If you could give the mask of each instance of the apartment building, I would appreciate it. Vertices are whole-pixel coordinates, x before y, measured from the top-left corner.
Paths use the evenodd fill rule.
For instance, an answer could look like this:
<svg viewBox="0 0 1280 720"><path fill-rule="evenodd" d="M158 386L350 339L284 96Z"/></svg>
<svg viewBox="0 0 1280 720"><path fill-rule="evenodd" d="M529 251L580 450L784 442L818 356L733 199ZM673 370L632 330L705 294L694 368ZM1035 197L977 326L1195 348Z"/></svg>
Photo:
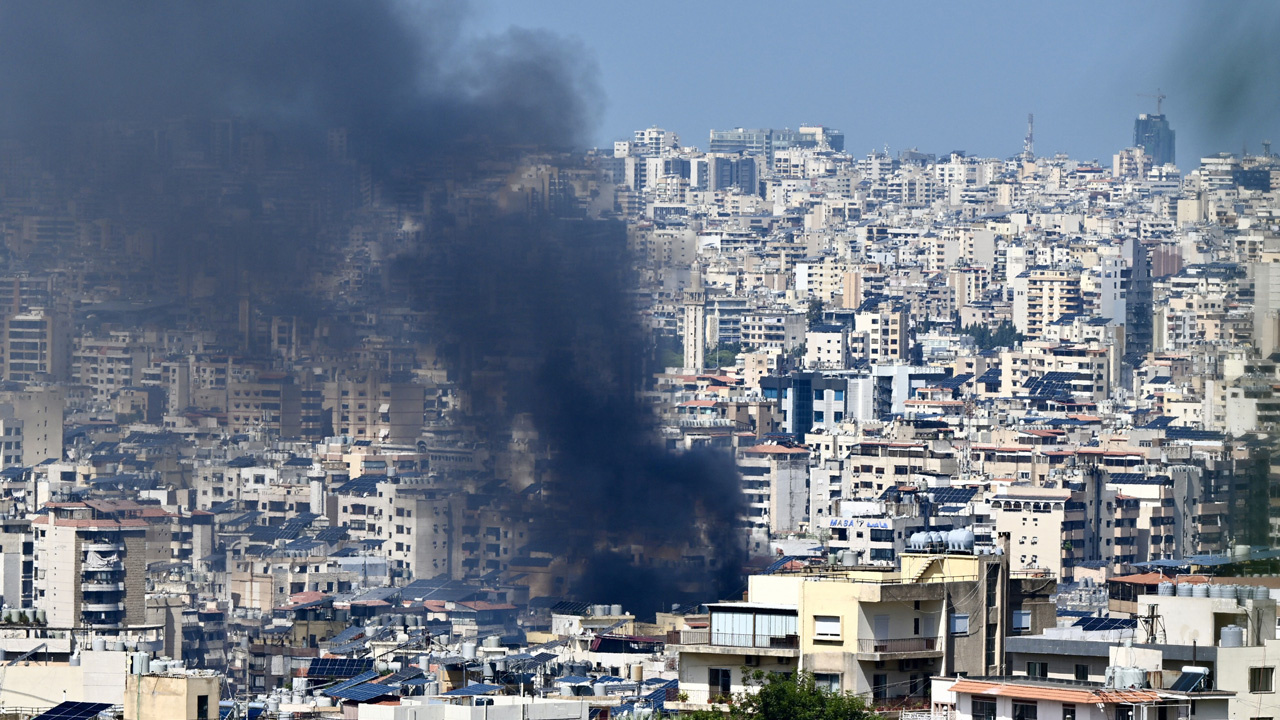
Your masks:
<svg viewBox="0 0 1280 720"><path fill-rule="evenodd" d="M1037 631L1054 625L1055 609L1049 599L1056 585L1052 580L1031 580L1011 576L1003 555L974 554L971 549L944 553L911 553L902 555L901 570L871 570L821 566L750 577L746 601L708 604L710 615L707 629L682 629L678 646L680 691L689 697L674 709L691 710L722 704L726 698L745 689L743 671L792 672L798 668L814 673L819 684L830 690L868 696L875 703L922 701L927 695L930 676L960 673L975 675L998 674L1004 666L1004 638L1013 627Z"/></svg>
<svg viewBox="0 0 1280 720"><path fill-rule="evenodd" d="M3 353L4 369L4 379L19 382L46 381L67 381L70 376L71 346L71 330L69 321L63 313L43 308L33 308L28 311L6 317L0 330L0 349Z"/></svg>
<svg viewBox="0 0 1280 720"><path fill-rule="evenodd" d="M764 535L802 531L808 524L808 469L809 450L802 447L786 447L778 445L757 445L740 449L737 454L737 463L743 482L743 491L747 504L747 522L755 534Z"/></svg>
<svg viewBox="0 0 1280 720"><path fill-rule="evenodd" d="M32 520L35 567L33 603L46 611L49 625L57 627L117 628L145 622L146 535L149 524L135 509L117 511L109 500L47 504L50 512Z"/></svg>
<svg viewBox="0 0 1280 720"><path fill-rule="evenodd" d="M1021 334L1030 339L1038 339L1042 337L1048 324L1066 315L1079 314L1084 310L1079 271L1067 269L1055 269L1044 267L1030 267L1011 279L1009 284L1013 292L1013 323Z"/></svg>

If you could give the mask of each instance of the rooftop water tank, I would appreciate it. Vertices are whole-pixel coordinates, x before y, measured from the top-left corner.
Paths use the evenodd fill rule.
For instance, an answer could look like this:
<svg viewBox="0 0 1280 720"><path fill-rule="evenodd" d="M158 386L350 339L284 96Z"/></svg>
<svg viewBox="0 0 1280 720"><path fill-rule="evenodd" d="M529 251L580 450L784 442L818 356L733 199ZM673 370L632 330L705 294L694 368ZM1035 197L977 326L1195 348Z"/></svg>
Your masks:
<svg viewBox="0 0 1280 720"><path fill-rule="evenodd" d="M1215 584L1209 585L1209 597L1217 599L1225 598L1225 586Z"/></svg>
<svg viewBox="0 0 1280 720"><path fill-rule="evenodd" d="M1158 584L1157 593L1160 596L1174 596L1175 592L1175 585L1171 582L1165 581Z"/></svg>
<svg viewBox="0 0 1280 720"><path fill-rule="evenodd" d="M1244 628L1236 625L1229 625L1223 627L1220 632L1220 637L1219 646L1229 648L1244 647Z"/></svg>
<svg viewBox="0 0 1280 720"><path fill-rule="evenodd" d="M461 644L461 654L464 659L475 659L477 647L474 642L465 642Z"/></svg>
<svg viewBox="0 0 1280 720"><path fill-rule="evenodd" d="M618 604L613 604L610 608L610 614L613 616L621 616L623 613L622 605Z"/></svg>
<svg viewBox="0 0 1280 720"><path fill-rule="evenodd" d="M1193 592L1192 584L1184 582L1176 584L1176 596L1181 597L1191 597Z"/></svg>
<svg viewBox="0 0 1280 720"><path fill-rule="evenodd" d="M1201 598L1205 598L1209 597L1209 585L1206 583L1201 583L1193 586L1193 590L1192 591L1193 597Z"/></svg>
<svg viewBox="0 0 1280 720"><path fill-rule="evenodd" d="M1259 585L1253 588L1253 600L1266 600L1270 598L1270 592L1268 587Z"/></svg>
<svg viewBox="0 0 1280 720"><path fill-rule="evenodd" d="M500 636L496 635L492 635L485 638L483 642L485 648L496 648L500 647Z"/></svg>

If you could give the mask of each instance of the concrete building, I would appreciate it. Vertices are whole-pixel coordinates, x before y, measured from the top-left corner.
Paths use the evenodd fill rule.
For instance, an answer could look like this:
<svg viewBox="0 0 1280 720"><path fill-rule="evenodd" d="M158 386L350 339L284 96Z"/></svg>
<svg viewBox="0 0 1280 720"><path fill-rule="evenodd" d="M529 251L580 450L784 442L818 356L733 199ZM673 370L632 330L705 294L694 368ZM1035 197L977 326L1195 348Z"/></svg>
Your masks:
<svg viewBox="0 0 1280 720"><path fill-rule="evenodd" d="M51 512L33 519L35 576L33 604L46 611L49 623L54 626L115 628L145 623L145 570L147 561L145 547L148 523L133 510L118 511L109 500L45 504Z"/></svg>
<svg viewBox="0 0 1280 720"><path fill-rule="evenodd" d="M680 689L689 699L674 709L693 710L723 703L726 697L745 690L743 672L758 668L767 672L790 672L798 668L814 673L820 685L831 690L869 696L873 703L904 702L926 698L930 676L958 673L977 675L998 674L1004 666L1004 636L1016 622L1038 630L1054 624L1053 581L1011 578L1001 555L949 554L904 554L901 570L825 568L750 577L746 602L709 604L710 618L708 630L683 630L678 645Z"/></svg>

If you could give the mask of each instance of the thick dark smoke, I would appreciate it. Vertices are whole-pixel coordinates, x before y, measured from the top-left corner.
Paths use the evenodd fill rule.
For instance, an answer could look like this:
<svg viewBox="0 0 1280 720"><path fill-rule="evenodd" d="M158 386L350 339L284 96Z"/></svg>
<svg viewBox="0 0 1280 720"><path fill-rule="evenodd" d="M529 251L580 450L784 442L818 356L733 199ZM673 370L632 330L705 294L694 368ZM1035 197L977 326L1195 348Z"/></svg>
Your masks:
<svg viewBox="0 0 1280 720"><path fill-rule="evenodd" d="M474 41L462 41L467 4L459 1L407 2L340 0L199 0L107 2L0 2L0 125L29 137L63 125L87 122L161 122L184 116L208 118L242 116L279 129L318 135L332 127L346 127L362 145L365 158L386 161L422 158L459 139L477 138L498 144L574 145L593 124L598 107L593 65L567 40L539 32L519 31Z"/></svg>
<svg viewBox="0 0 1280 720"><path fill-rule="evenodd" d="M1280 4L1264 0L1224 3L1194 3L1181 42L1174 45L1175 58L1171 68L1175 81L1170 93L1171 104L1189 109L1202 126L1210 150L1236 152L1247 142L1255 153L1261 140L1280 140L1280 95L1275 91L1280 85L1280 46L1275 42L1280 30Z"/></svg>
<svg viewBox="0 0 1280 720"><path fill-rule="evenodd" d="M178 118L206 130L210 120L234 117L266 131L297 156L321 155L328 129L346 128L354 155L383 180L410 188L405 197L439 196L441 207L429 207L423 247L398 262L400 276L431 311L433 326L454 347L455 371L465 390L472 370L498 375L506 400L485 422L498 435L518 412L532 418L554 461L541 498L531 502L541 511L537 536L585 569L575 591L585 600L620 602L645 614L698 585L737 590L743 551L737 524L743 501L733 463L718 454L671 454L658 444L651 415L637 397L647 369L640 364L648 348L627 294L633 283L621 225L559 218L552 211L452 215L448 194L484 175L478 168L532 146L564 148L579 144L593 124L600 101L593 66L569 41L543 33L522 31L465 41L465 2L397 3L380 0L176 0L172 2L0 2L0 136L53 147L85 125L175 129ZM291 276L326 240L315 235L324 228L265 222L255 199L252 173L245 174L242 194L205 198L166 177L157 167L114 166L108 182L119 184L132 217L150 217L147 204L169 203L149 230L159 258L176 254L188 264L215 266L235 257L228 286L247 268L262 272L270 283ZM166 273L157 260L152 276Z"/></svg>
<svg viewBox="0 0 1280 720"><path fill-rule="evenodd" d="M497 217L459 231L413 272L439 279L430 286L450 288L431 303L448 334L461 343L460 354L473 364L500 370L507 395L501 415L528 414L553 453L552 474L547 484L548 512L537 528L539 542L560 548L570 557L591 559L574 590L582 599L624 603L645 615L674 601L705 600L688 590L729 594L739 588L745 546L738 522L745 509L736 470L725 454L703 451L675 454L659 446L651 412L638 400L648 348L625 289L634 286L621 223Z"/></svg>

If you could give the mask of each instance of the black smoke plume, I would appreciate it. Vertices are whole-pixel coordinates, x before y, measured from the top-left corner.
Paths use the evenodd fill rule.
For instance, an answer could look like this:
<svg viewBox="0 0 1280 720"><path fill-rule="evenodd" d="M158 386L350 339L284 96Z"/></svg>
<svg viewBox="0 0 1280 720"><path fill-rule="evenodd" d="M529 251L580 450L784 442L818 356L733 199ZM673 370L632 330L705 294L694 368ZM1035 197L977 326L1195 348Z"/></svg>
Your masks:
<svg viewBox="0 0 1280 720"><path fill-rule="evenodd" d="M1199 3L1190 5L1184 36L1173 46L1171 102L1189 109L1201 127L1205 150L1233 152L1247 144L1257 151L1259 141L1280 139L1280 97L1275 90L1280 81L1280 49L1275 42L1280 29L1280 5L1267 1L1245 0L1231 3Z"/></svg>
<svg viewBox="0 0 1280 720"><path fill-rule="evenodd" d="M594 123L600 97L592 64L570 41L544 33L514 30L495 37L467 39L465 2L400 3L372 0L202 0L94 2L0 0L0 137L44 147L52 166L77 164L77 145L66 142L86 125L124 128L149 142L155 128L176 136L221 118L235 118L270 135L257 141L280 156L322 156L327 131L345 127L353 153L381 182L400 182L407 196L444 195L484 178L483 165L527 147L570 147L580 143ZM469 368L498 372L509 396L501 417L487 418L494 433L509 427L511 413L528 413L553 459L547 486L536 501L538 538L584 568L576 590L586 600L620 602L646 613L698 586L736 591L743 553L737 523L743 506L736 473L728 459L703 453L672 454L658 444L650 413L636 397L648 369L640 363L648 348L627 294L633 283L621 225L583 219L566 220L546 206L532 213L487 212L462 218L432 207L422 246L397 263L434 319L431 328L455 347L455 369L464 382ZM163 281L168 262L216 271L224 287L251 271L269 285L304 271L309 257L327 248L322 224L271 222L257 201L251 172L236 193L209 199L167 175L160 161L95 165L88 181L117 188L130 219L150 218L143 234L157 245L148 279ZM323 305L294 297L294 305Z"/></svg>

